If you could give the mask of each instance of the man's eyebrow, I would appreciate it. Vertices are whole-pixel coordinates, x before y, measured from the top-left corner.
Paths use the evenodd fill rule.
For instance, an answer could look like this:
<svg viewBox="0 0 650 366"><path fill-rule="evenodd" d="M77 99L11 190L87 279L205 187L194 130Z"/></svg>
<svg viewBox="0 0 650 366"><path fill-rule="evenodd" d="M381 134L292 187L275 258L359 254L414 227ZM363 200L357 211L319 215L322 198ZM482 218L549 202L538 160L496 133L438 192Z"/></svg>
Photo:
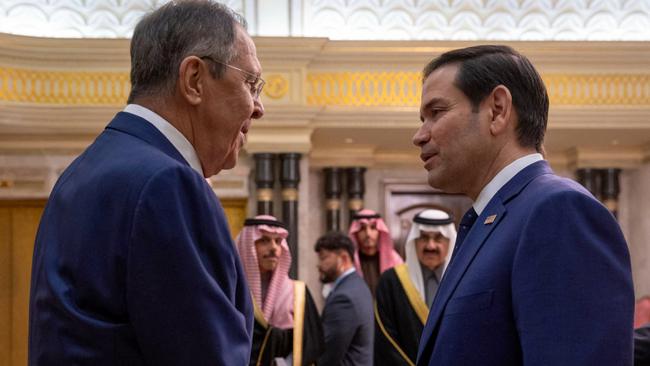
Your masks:
<svg viewBox="0 0 650 366"><path fill-rule="evenodd" d="M434 97L424 105L421 109L423 111L428 109L432 107L433 105L438 104L442 104L446 103L445 99L437 97Z"/></svg>
<svg viewBox="0 0 650 366"><path fill-rule="evenodd" d="M446 103L446 102L443 98L435 97L430 100L423 106L421 107L420 112L420 118L421 122L424 122L424 111L428 110L433 106L437 104Z"/></svg>

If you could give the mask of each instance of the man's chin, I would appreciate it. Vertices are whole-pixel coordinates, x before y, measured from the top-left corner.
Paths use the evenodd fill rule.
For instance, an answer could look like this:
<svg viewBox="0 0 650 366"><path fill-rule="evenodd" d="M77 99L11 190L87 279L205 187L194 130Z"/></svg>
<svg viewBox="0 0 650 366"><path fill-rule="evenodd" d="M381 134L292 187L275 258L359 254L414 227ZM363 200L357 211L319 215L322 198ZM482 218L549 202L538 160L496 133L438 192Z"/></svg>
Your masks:
<svg viewBox="0 0 650 366"><path fill-rule="evenodd" d="M237 161L236 157L231 163L231 161L227 161L222 168L222 170L228 170L233 169L236 165Z"/></svg>
<svg viewBox="0 0 650 366"><path fill-rule="evenodd" d="M228 153L225 160L223 165L222 170L226 170L233 169L236 165L238 161L239 149L240 148L236 148Z"/></svg>
<svg viewBox="0 0 650 366"><path fill-rule="evenodd" d="M440 190L446 193L453 194L461 193L455 185L451 181L441 179L440 177L436 176L429 175L427 180L429 185L430 186L435 189Z"/></svg>
<svg viewBox="0 0 650 366"><path fill-rule="evenodd" d="M319 278L321 283L324 284L328 284L334 282L334 280L330 278L327 278L321 277Z"/></svg>
<svg viewBox="0 0 650 366"><path fill-rule="evenodd" d="M360 250L360 251L364 256L369 257L373 257L377 255L378 254L378 250L374 249L375 250L371 249L372 250Z"/></svg>
<svg viewBox="0 0 650 366"><path fill-rule="evenodd" d="M438 176L430 171L429 170L427 180L429 185L434 188L437 189L442 189L440 180Z"/></svg>

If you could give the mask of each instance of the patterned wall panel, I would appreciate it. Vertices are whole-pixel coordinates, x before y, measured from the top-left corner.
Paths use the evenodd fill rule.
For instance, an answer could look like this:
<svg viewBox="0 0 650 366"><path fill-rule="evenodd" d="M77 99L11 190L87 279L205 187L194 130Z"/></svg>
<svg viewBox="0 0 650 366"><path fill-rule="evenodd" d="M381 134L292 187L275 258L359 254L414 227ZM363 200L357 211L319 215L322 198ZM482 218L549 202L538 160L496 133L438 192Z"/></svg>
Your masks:
<svg viewBox="0 0 650 366"><path fill-rule="evenodd" d="M413 39L454 40L650 40L650 0L629 1L623 0L456 0L431 0L427 1L409 0L310 0L305 9L306 26L304 34L310 36L328 36L333 39Z"/></svg>
<svg viewBox="0 0 650 366"><path fill-rule="evenodd" d="M421 90L421 76L419 72L312 72L307 75L307 103L313 105L368 106L419 106ZM650 75L644 74L633 75L627 74L544 74L543 78L548 90L549 97L552 105L650 105Z"/></svg>
<svg viewBox="0 0 650 366"><path fill-rule="evenodd" d="M130 37L137 21L147 12L160 6L170 0L1 0L0 5L0 32L45 37L90 38L111 38ZM243 8L241 0L231 0L222 2L241 13Z"/></svg>
<svg viewBox="0 0 650 366"><path fill-rule="evenodd" d="M118 106L124 104L130 90L128 72L49 71L0 67L0 101L72 105L113 105ZM419 106L421 91L421 74L417 72L368 71L354 72L323 72L313 71L306 74L306 101L308 105L369 106ZM650 74L558 74L550 73L542 75L553 105L650 105ZM263 89L265 97L272 99L282 98L288 92L288 81L281 75L270 76L271 87Z"/></svg>
<svg viewBox="0 0 650 366"><path fill-rule="evenodd" d="M299 19L287 35L328 37L332 39L459 40L650 40L650 0L292 0L227 0L222 2L244 15L252 23L250 29L256 36L257 23L264 20L264 24L278 20L272 13L258 12L260 1L275 2L274 6L285 7L290 19ZM135 24L142 14L167 2L162 0L1 0L0 5L0 32L49 37L129 37Z"/></svg>
<svg viewBox="0 0 650 366"><path fill-rule="evenodd" d="M130 89L129 74L125 72L55 71L0 67L0 101L41 103L51 104L121 105L126 102Z"/></svg>

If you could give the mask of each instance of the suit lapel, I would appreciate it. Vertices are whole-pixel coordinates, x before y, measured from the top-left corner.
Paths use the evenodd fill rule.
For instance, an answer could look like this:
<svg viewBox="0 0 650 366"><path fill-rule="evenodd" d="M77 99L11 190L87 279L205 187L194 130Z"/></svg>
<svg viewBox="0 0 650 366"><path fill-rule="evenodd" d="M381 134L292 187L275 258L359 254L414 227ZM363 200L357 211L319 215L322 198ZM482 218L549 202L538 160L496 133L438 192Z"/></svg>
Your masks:
<svg viewBox="0 0 650 366"><path fill-rule="evenodd" d="M421 355L426 354L427 359L433 350L441 317L447 304L469 266L493 230L503 221L507 212L506 203L520 193L527 184L539 175L552 173L545 160L531 164L522 170L503 186L491 200L488 205L479 216L464 240L456 257L448 268L438 290L423 332L418 352L418 365L428 364L428 359L421 360Z"/></svg>
<svg viewBox="0 0 650 366"><path fill-rule="evenodd" d="M345 281L347 281L353 276L357 275L356 270L345 277L341 279L342 280L338 283L336 285L332 290L328 296L325 302L326 306L334 296L333 296Z"/></svg>
<svg viewBox="0 0 650 366"><path fill-rule="evenodd" d="M124 112L119 112L109 124L106 128L119 131L133 136L145 141L176 160L189 166L189 164L174 146L153 124L138 116Z"/></svg>
<svg viewBox="0 0 650 366"><path fill-rule="evenodd" d="M506 213L506 210L499 200L498 204L495 202L491 202L477 219L475 223L467 235L453 261L447 269L436 295L424 330L421 338L422 342L419 348L419 354L423 352L424 348L428 346L429 341L435 338L437 331L439 321L448 302L466 271L468 267L495 227L499 225ZM484 224L487 217L495 214L497 216L491 224Z"/></svg>

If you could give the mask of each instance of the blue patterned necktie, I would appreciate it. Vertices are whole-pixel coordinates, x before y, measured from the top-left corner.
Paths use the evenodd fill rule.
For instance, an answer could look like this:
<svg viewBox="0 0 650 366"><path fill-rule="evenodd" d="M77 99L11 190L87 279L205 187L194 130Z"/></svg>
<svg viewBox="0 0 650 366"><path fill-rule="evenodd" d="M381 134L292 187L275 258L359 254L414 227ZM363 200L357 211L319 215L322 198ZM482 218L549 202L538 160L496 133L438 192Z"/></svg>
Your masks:
<svg viewBox="0 0 650 366"><path fill-rule="evenodd" d="M465 214L462 219L460 223L459 228L456 239L454 249L450 262L455 258L467 234L478 217L477 213L475 211L472 206Z"/></svg>

